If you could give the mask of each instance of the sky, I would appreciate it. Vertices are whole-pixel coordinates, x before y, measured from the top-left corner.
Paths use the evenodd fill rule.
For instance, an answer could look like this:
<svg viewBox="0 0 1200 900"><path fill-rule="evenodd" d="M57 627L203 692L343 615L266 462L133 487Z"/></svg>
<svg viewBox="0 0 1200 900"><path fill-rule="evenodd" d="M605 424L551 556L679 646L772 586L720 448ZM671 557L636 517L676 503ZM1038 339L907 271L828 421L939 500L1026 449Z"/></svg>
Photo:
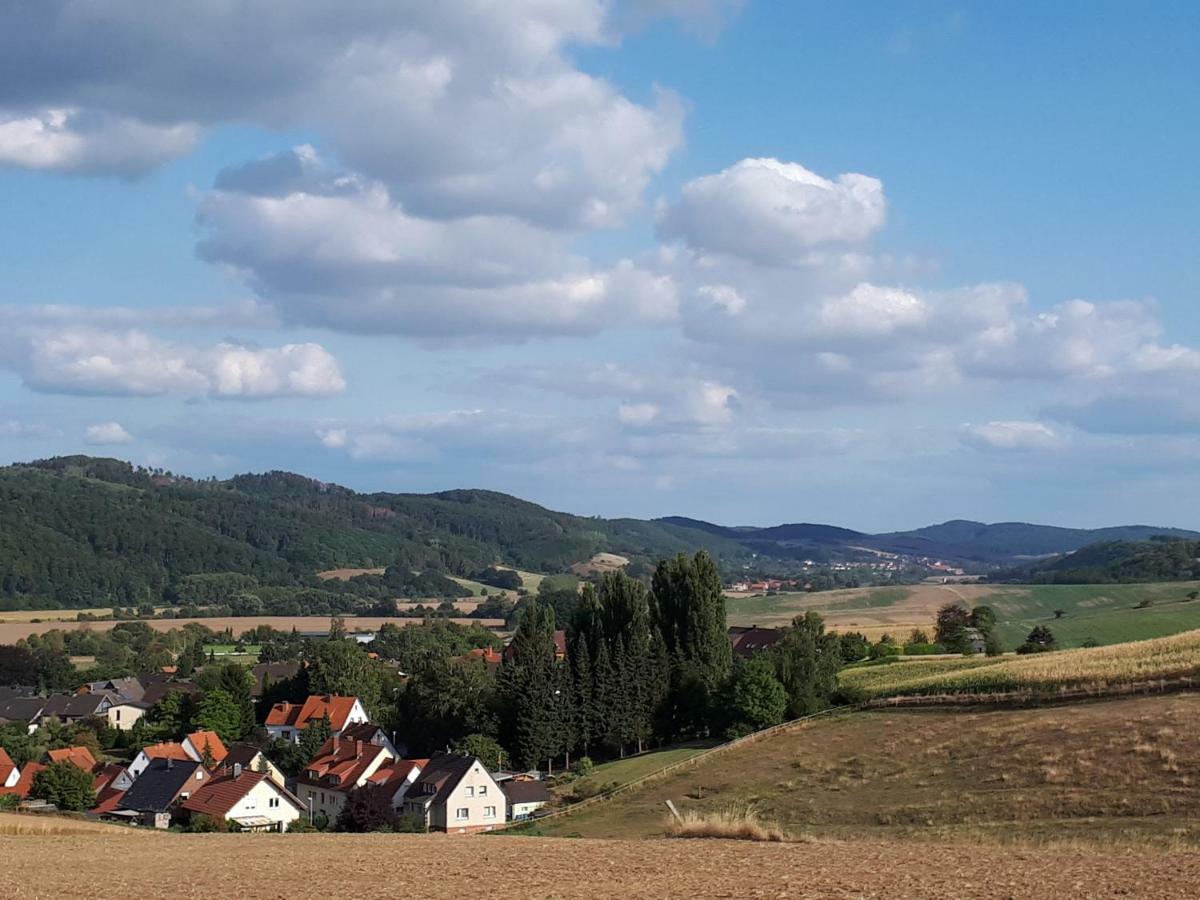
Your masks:
<svg viewBox="0 0 1200 900"><path fill-rule="evenodd" d="M0 4L0 460L19 461L74 452L113 456L198 477L283 468L363 490L495 489L577 514L647 517L682 514L735 525L809 520L880 532L955 518L1093 526L1130 523L1200 527L1200 312L1195 297L1200 269L1200 8L1186 2L914 2L778 3L726 0L341 0L46 0Z"/></svg>

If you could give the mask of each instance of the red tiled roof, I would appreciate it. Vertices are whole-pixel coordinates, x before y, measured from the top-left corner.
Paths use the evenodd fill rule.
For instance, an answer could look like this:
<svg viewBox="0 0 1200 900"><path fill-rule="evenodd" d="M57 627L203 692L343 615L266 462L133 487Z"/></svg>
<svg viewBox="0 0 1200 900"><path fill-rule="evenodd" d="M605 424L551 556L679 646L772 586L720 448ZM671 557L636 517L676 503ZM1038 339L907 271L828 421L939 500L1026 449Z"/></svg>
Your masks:
<svg viewBox="0 0 1200 900"><path fill-rule="evenodd" d="M143 752L151 759L170 759L182 761L190 761L191 757L187 753L182 744L175 742L161 742L143 747Z"/></svg>
<svg viewBox="0 0 1200 900"><path fill-rule="evenodd" d="M15 764L3 747L0 747L0 787L5 783L16 768Z"/></svg>
<svg viewBox="0 0 1200 900"><path fill-rule="evenodd" d="M99 815L115 811L124 795L125 791L112 788L107 786L97 792L96 805L89 811L95 815Z"/></svg>
<svg viewBox="0 0 1200 900"><path fill-rule="evenodd" d="M186 739L203 759L206 743L214 762L219 764L226 756L228 751L218 735L211 731L200 731L187 735Z"/></svg>
<svg viewBox="0 0 1200 900"><path fill-rule="evenodd" d="M213 778L194 792L181 806L190 811L222 818L261 781L268 778L267 774L243 770L238 776L230 775Z"/></svg>
<svg viewBox="0 0 1200 900"><path fill-rule="evenodd" d="M109 785L123 773L125 772L125 767L118 763L109 763L100 768L94 775L93 784L93 790L98 793L107 789Z"/></svg>
<svg viewBox="0 0 1200 900"><path fill-rule="evenodd" d="M13 788L0 789L0 796L11 794L15 794L23 799L27 798L35 777L37 773L45 769L46 765L30 762L23 769L18 783Z"/></svg>
<svg viewBox="0 0 1200 900"><path fill-rule="evenodd" d="M87 772L91 772L97 767L97 761L88 748L81 746L67 747L48 751L48 756L51 763L70 762Z"/></svg>
<svg viewBox="0 0 1200 900"><path fill-rule="evenodd" d="M288 726L304 729L312 720L328 717L334 732L343 730L358 698L332 695L312 695L302 704L298 704L283 702L274 704L266 719L266 724L270 726Z"/></svg>
<svg viewBox="0 0 1200 900"><path fill-rule="evenodd" d="M307 783L334 789L347 790L357 786L364 773L382 754L390 757L390 752L384 747L359 740L350 741L331 738L322 747L315 758L306 765L298 780ZM334 775L335 781L327 780Z"/></svg>
<svg viewBox="0 0 1200 900"><path fill-rule="evenodd" d="M399 760L382 766L368 778L369 783L380 785L398 786L408 780L411 773L416 769L418 773L429 764L429 759L414 759L412 760Z"/></svg>

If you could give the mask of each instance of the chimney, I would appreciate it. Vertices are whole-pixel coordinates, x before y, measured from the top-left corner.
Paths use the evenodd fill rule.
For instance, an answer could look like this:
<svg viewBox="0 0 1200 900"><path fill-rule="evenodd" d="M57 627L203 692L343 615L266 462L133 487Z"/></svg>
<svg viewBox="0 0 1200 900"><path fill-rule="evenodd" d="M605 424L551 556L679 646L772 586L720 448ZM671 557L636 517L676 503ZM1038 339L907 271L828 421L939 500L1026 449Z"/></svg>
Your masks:
<svg viewBox="0 0 1200 900"><path fill-rule="evenodd" d="M233 777L236 781L241 775L243 770L241 763L234 763L233 768L232 766Z"/></svg>
<svg viewBox="0 0 1200 900"><path fill-rule="evenodd" d="M169 756L166 761L166 769L169 770L173 769L174 760Z"/></svg>
<svg viewBox="0 0 1200 900"><path fill-rule="evenodd" d="M355 742L356 758L361 758L363 752L362 743L361 739L357 739Z"/></svg>
<svg viewBox="0 0 1200 900"><path fill-rule="evenodd" d="M333 746L334 754L338 753L340 749L340 738L336 733L333 737Z"/></svg>

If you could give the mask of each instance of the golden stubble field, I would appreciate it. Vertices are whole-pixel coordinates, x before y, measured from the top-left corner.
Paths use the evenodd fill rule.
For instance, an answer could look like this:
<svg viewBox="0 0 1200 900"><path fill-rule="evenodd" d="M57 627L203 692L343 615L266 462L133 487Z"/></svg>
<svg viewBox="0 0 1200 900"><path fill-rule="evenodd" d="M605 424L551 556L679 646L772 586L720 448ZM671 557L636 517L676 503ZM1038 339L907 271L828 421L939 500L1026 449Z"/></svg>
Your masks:
<svg viewBox="0 0 1200 900"><path fill-rule="evenodd" d="M189 618L143 620L156 631L168 631L193 621L217 632L231 627L235 636L261 625L267 625L280 631L320 632L329 630L330 616L279 617L275 616L250 616L246 617ZM111 621L76 622L68 621L44 622L39 623L0 621L0 644L10 644L33 634L41 634L54 629L66 629L89 628L96 631L109 631L117 622ZM386 622L400 627L420 623L423 619L412 617L345 617L347 632L376 631ZM461 625L479 624L489 628L501 628L505 624L503 619L457 618L447 619Z"/></svg>
<svg viewBox="0 0 1200 900"><path fill-rule="evenodd" d="M1024 849L973 844L865 840L775 844L704 840L573 840L514 836L372 835L198 835L153 833L120 829L111 833L44 837L0 836L0 896L16 898L187 898L430 897L741 897L745 896L986 898L1059 896L1136 896L1158 898L1191 896L1200 879L1200 852L1164 853L1146 850Z"/></svg>

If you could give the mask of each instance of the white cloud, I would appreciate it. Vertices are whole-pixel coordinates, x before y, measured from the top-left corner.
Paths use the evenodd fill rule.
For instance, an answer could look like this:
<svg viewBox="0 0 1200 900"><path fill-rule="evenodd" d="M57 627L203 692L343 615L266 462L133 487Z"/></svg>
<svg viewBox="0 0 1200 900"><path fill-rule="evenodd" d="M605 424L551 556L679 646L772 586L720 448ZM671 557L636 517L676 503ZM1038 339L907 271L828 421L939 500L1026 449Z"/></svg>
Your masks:
<svg viewBox="0 0 1200 900"><path fill-rule="evenodd" d="M149 396L175 392L208 394L215 397L253 399L288 396L323 397L340 393L346 385L335 359L320 345L310 343L258 348L225 342L210 346L195 346L166 341L141 331L105 331L83 328L33 332L7 339L14 345L7 364L19 372L27 385L41 391L83 394Z"/></svg>
<svg viewBox="0 0 1200 900"><path fill-rule="evenodd" d="M1053 429L1044 423L1029 421L993 421L988 423L963 425L960 431L960 439L967 445L980 449L1009 451L1014 450L1051 449L1062 445L1062 437Z"/></svg>
<svg viewBox="0 0 1200 900"><path fill-rule="evenodd" d="M108 445L132 443L135 439L122 425L114 421L89 425L85 430L85 439L88 444L95 445Z"/></svg>
<svg viewBox="0 0 1200 900"><path fill-rule="evenodd" d="M190 152L196 144L199 130L188 123L159 126L129 118L105 113L58 108L38 110L31 115L0 115L0 165L92 175L136 175Z"/></svg>
<svg viewBox="0 0 1200 900"><path fill-rule="evenodd" d="M656 404L650 403L633 403L629 404L621 404L618 408L618 418L621 423L629 425L646 425L652 422L658 417L660 410Z"/></svg>
<svg viewBox="0 0 1200 900"><path fill-rule="evenodd" d="M19 438L51 438L61 436L61 432L53 427L40 423L25 422L13 419L0 420L0 437Z"/></svg>
<svg viewBox="0 0 1200 900"><path fill-rule="evenodd" d="M664 237L677 238L699 251L728 254L764 264L790 264L803 260L813 249L829 245L861 244L884 223L886 205L880 180L859 174L842 174L834 180L824 179L798 164L769 159L745 159L719 173L698 178L684 185L680 199L661 212L659 227Z"/></svg>

